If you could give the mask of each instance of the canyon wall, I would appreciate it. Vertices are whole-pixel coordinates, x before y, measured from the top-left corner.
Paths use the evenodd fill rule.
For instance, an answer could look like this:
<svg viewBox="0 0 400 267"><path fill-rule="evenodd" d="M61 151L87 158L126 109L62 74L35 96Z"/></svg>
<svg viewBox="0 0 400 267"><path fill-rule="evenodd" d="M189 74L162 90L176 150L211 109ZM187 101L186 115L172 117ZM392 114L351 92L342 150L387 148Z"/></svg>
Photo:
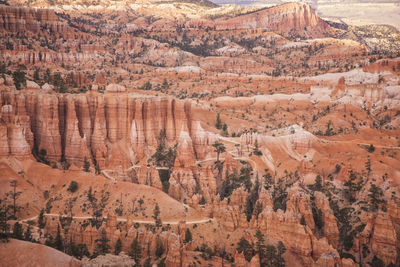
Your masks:
<svg viewBox="0 0 400 267"><path fill-rule="evenodd" d="M222 30L231 29L261 29L275 32L286 35L289 34L297 34L301 36L318 37L326 36L330 32L333 30L326 22L319 18L316 12L308 5L304 3L289 3L280 6L269 8L256 12L240 16L225 20L220 20L217 24L217 29Z"/></svg>
<svg viewBox="0 0 400 267"><path fill-rule="evenodd" d="M50 30L54 32L61 32L67 27L66 23L60 21L54 11L49 9L35 9L22 7L8 6L0 6L0 30L20 33L25 31L29 31L38 32L44 29Z"/></svg>
<svg viewBox="0 0 400 267"><path fill-rule="evenodd" d="M119 166L127 168L151 157L158 143L158 138L160 131L165 129L166 139L166 146L172 146L180 140L184 140L190 148L184 148L181 157L190 157L190 159L203 158L207 152L203 147L209 137L204 131L198 121L193 121L191 113L191 103L175 100L171 98L148 98L126 93L110 93L102 94L90 92L84 95L28 94L16 92L3 92L0 96L0 102L2 107L1 120L1 156L11 155L25 158L33 148L37 151L45 150L47 159L51 161L58 162L64 159L78 166L82 166L85 158L98 163L101 168L113 168Z"/></svg>

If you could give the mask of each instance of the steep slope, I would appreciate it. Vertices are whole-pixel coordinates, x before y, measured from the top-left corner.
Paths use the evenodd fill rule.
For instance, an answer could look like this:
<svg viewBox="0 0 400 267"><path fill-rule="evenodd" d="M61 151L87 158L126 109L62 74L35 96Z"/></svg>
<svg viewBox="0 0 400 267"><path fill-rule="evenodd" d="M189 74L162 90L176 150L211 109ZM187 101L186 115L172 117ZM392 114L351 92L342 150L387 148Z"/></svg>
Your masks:
<svg viewBox="0 0 400 267"><path fill-rule="evenodd" d="M225 21L221 20L217 21L217 28L222 30L233 29L258 29L280 33L286 35L309 37L317 37L326 36L334 32L333 30L328 24L318 17L317 13L309 5L302 3L298 3L289 3L248 14L239 16Z"/></svg>
<svg viewBox="0 0 400 267"><path fill-rule="evenodd" d="M83 95L28 94L12 93L2 93L0 99L2 106L2 121L0 128L4 133L0 136L2 145L0 151L2 156L10 155L25 158L29 155L32 148L37 152L45 150L47 160L59 162L62 158L81 167L85 157L98 163L102 169L120 166L127 168L142 160L150 157L154 153L160 131L165 129L167 143L173 145L182 135L187 137L193 149L191 157L204 157L204 151L196 150L196 146L207 141L208 137L203 135L200 124L192 119L190 102L177 101L170 98L147 98L125 93L108 93L104 94L90 93Z"/></svg>
<svg viewBox="0 0 400 267"><path fill-rule="evenodd" d="M0 242L0 250L1 266L41 266L45 267L56 266L64 266L75 267L82 266L81 262L78 260L55 249L39 244L12 239L7 243Z"/></svg>

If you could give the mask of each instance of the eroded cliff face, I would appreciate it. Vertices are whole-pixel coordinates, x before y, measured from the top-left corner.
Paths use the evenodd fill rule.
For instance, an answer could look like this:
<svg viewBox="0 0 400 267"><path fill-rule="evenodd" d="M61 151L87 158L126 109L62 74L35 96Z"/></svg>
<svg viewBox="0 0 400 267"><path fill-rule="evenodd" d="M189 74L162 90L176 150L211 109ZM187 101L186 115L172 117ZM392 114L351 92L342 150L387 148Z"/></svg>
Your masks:
<svg viewBox="0 0 400 267"><path fill-rule="evenodd" d="M317 13L308 5L304 3L290 3L249 14L230 19L225 21L221 21L217 26L218 29L259 29L276 32L286 35L287 34L297 34L301 36L324 36L328 32L333 30L328 24L318 17Z"/></svg>
<svg viewBox="0 0 400 267"><path fill-rule="evenodd" d="M29 31L38 32L44 29L50 30L54 32L62 32L66 26L66 23L60 21L54 11L49 9L35 9L22 7L10 6L0 6L0 29L2 30L14 32L20 32Z"/></svg>
<svg viewBox="0 0 400 267"><path fill-rule="evenodd" d="M90 93L83 95L28 94L13 92L3 92L0 97L2 108L2 132L1 139L3 156L11 155L19 157L24 157L30 154L30 149L45 150L48 161L58 162L65 160L78 166L82 166L85 158L98 163L101 168L114 168L120 166L127 168L151 157L158 143L158 137L161 130L165 130L166 140L166 146L172 146L178 142L179 160L183 162L204 157L206 150L198 148L200 144L207 143L207 138L198 121L193 121L191 113L191 103L179 101L169 98L144 98L125 93L108 93L104 94Z"/></svg>

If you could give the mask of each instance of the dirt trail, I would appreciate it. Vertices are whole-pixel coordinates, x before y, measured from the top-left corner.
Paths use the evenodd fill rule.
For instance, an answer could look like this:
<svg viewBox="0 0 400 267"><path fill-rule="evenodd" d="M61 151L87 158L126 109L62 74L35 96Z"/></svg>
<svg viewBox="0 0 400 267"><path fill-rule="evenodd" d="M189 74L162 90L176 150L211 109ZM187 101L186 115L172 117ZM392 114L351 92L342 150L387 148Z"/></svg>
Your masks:
<svg viewBox="0 0 400 267"><path fill-rule="evenodd" d="M184 221L186 220L168 221L162 221L162 224L166 225L170 224L171 225L176 225L180 223L178 222L185 221L187 225L188 224L197 224L210 222L215 220L212 218L205 218L207 219L197 220L192 220ZM132 222L136 223L151 224L155 224L154 220L137 220L133 219ZM73 219L78 220L84 220L94 218L91 216L73 216ZM38 217L38 215L20 221L22 222L26 222L32 220L36 220ZM44 214L44 216L49 217L58 217L61 215L57 214ZM116 221L125 222L128 220L126 218L122 218L118 217ZM108 219L105 215L104 219Z"/></svg>

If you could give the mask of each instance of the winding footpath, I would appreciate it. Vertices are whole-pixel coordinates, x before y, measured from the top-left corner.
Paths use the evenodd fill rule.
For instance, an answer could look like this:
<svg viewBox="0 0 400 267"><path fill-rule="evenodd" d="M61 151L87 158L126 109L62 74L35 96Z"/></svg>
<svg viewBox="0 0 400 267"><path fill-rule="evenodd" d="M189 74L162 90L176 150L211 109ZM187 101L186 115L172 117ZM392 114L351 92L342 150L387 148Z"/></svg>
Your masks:
<svg viewBox="0 0 400 267"><path fill-rule="evenodd" d="M193 220L185 221L187 220L167 221L162 221L162 224L167 225L176 225L183 221L187 224L199 224L206 223L214 221L214 218L206 218L208 219L197 220ZM130 220L135 223L150 224L155 224L155 220L138 220L132 219L134 220ZM90 216L73 216L72 218L75 220L84 220L91 219L94 217ZM38 217L38 215L29 218L21 220L21 222L27 222L32 220L36 220ZM43 216L50 217L58 217L61 215L59 214L55 214L47 213ZM117 217L117 221L122 222L127 222L127 218L123 218ZM106 215L102 218L107 219Z"/></svg>

